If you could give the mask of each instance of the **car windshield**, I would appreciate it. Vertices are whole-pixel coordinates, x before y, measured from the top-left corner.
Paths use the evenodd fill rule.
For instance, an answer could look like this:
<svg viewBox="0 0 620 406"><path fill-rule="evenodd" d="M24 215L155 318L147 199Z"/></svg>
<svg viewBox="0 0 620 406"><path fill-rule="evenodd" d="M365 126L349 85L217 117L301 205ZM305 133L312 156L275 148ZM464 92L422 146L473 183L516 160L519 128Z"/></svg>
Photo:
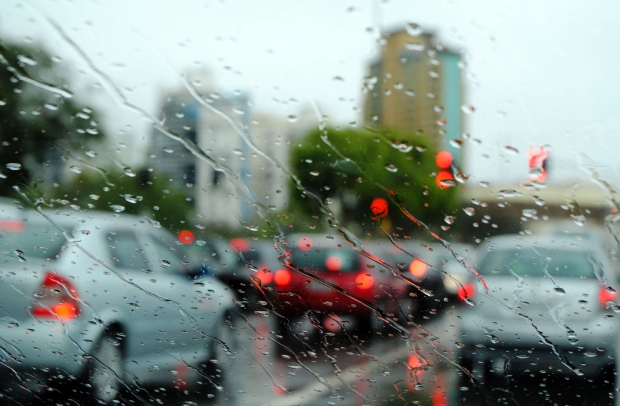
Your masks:
<svg viewBox="0 0 620 406"><path fill-rule="evenodd" d="M5 0L0 7L0 254L0 404L211 405L356 405L620 404L620 211L618 95L620 91L620 2L484 0L251 1L247 0L123 1Z"/></svg>
<svg viewBox="0 0 620 406"><path fill-rule="evenodd" d="M588 278L596 278L593 265L594 259L586 252L568 252L540 249L513 249L509 250L499 250L488 254L480 266L479 272L485 276L509 276L527 278L545 277Z"/></svg>
<svg viewBox="0 0 620 406"><path fill-rule="evenodd" d="M55 226L51 224L32 224L17 220L0 220L0 244L3 252L20 258L45 259L54 260L61 251L62 247L66 244L66 239L62 232Z"/></svg>

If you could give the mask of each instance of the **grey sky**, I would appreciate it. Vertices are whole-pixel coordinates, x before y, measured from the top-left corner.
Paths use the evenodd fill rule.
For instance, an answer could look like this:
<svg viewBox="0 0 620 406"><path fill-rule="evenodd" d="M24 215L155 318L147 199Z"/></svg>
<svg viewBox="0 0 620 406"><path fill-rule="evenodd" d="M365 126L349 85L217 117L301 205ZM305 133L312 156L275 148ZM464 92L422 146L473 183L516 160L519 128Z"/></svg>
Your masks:
<svg viewBox="0 0 620 406"><path fill-rule="evenodd" d="M619 170L615 153L620 125L616 102L620 89L620 79L616 73L620 60L620 27L615 20L620 11L620 3L609 1L590 2L582 1L364 1L206 1L33 1L8 1L0 10L0 30L23 40L26 36L45 43L80 79L81 89L103 106L118 141L138 146L147 139L149 125L129 110L120 108L103 88L94 85L103 81L44 18L52 20L65 31L130 101L154 115L161 91L178 83L177 75L190 69L205 68L211 70L216 88L223 92L239 89L250 92L256 111L271 111L279 115L297 114L315 100L334 126L359 121L362 103L361 84L367 64L379 55L378 32L402 28L410 21L436 33L445 45L464 53L466 64L466 104L475 106L476 111L468 117L467 131L482 144L467 143L467 171L472 173L472 181L524 180L527 175L525 155L528 145L552 145L550 183L584 175L584 166L594 165L611 178ZM515 156L503 149L507 144L520 150ZM127 133L117 132L131 124Z"/></svg>

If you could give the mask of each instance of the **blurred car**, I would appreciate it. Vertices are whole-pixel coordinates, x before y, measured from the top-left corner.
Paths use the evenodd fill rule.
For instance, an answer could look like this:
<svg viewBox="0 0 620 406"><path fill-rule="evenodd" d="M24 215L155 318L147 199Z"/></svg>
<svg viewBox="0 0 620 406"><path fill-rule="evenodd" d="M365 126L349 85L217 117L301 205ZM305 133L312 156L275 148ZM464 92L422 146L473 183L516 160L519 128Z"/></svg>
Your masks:
<svg viewBox="0 0 620 406"><path fill-rule="evenodd" d="M197 394L216 396L224 383L225 369L228 364L222 344L233 345L230 321L233 298L222 283L213 277L195 275L183 247L172 234L151 224L147 219L123 214L103 213L21 211L19 217L0 218L0 242L2 254L0 274L0 312L2 347L1 392L6 399L34 396L46 401L54 393L83 399L84 404L113 404L121 399L140 400L135 387L154 385L193 389Z"/></svg>
<svg viewBox="0 0 620 406"><path fill-rule="evenodd" d="M459 400L465 404L483 404L485 398L508 403L515 394L508 388L520 379L533 378L540 383L553 376L563 376L572 387L582 382L589 388L594 381L601 384L612 393L616 371L618 324L614 314L618 311L616 283L604 250L590 240L577 241L560 235L541 237L509 236L494 237L478 248L475 267L488 287L488 295L482 282L478 282L477 292L474 298L475 306L467 306L459 319L460 337L457 361L462 367L459 387L470 389L459 393Z"/></svg>
<svg viewBox="0 0 620 406"><path fill-rule="evenodd" d="M259 245L257 241L239 237L228 240L215 235L206 236L202 234L199 239L193 240L187 247L197 267L207 274L212 274L228 286L237 298L237 303L244 307L254 304L261 295L256 288L250 277L256 274L257 270L263 265L262 256L262 250L255 248Z"/></svg>
<svg viewBox="0 0 620 406"><path fill-rule="evenodd" d="M350 244L340 236L320 234L294 234L286 238L287 259L290 266L282 266L273 274L273 300L276 312L286 318L281 326L280 333L285 334L294 328L329 333L341 332L343 327L348 332L355 332L358 336L367 337L372 333L372 310L355 299L355 296L371 304L386 303L388 297L380 281L384 278L375 269L375 264L353 250Z"/></svg>

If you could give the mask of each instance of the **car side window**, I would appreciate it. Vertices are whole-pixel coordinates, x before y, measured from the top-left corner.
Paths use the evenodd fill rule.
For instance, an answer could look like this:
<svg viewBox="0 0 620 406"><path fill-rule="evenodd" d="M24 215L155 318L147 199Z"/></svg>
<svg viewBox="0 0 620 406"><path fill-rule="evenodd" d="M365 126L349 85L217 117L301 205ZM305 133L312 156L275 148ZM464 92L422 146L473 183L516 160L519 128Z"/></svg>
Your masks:
<svg viewBox="0 0 620 406"><path fill-rule="evenodd" d="M189 258L183 248L177 244L175 240L153 235L152 241L153 245L153 251L159 263L154 269L164 269L166 273L184 274L188 274L190 270Z"/></svg>
<svg viewBox="0 0 620 406"><path fill-rule="evenodd" d="M117 267L125 269L137 270L148 269L148 262L143 250L135 234L129 231L108 232L109 248L111 263Z"/></svg>

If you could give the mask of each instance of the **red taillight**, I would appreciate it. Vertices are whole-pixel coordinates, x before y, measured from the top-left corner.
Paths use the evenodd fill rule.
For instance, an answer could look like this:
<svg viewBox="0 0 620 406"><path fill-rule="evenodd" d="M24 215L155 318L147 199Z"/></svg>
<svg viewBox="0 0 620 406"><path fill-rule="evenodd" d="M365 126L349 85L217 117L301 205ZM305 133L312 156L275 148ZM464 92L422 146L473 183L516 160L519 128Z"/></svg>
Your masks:
<svg viewBox="0 0 620 406"><path fill-rule="evenodd" d="M284 286L289 284L291 280L291 276L290 272L286 269L280 269L275 273L274 278L275 283L280 286Z"/></svg>
<svg viewBox="0 0 620 406"><path fill-rule="evenodd" d="M271 283L274 277L273 272L272 274L271 270L264 268L259 269L259 270L256 275L263 285L267 285Z"/></svg>
<svg viewBox="0 0 620 406"><path fill-rule="evenodd" d="M326 268L330 270L331 271L337 271L341 269L343 265L343 259L337 256L331 256L326 259L325 264Z"/></svg>
<svg viewBox="0 0 620 406"><path fill-rule="evenodd" d="M460 300L465 301L465 299L470 299L474 297L476 292L474 283L468 282L464 284L458 286L458 288L457 295Z"/></svg>
<svg viewBox="0 0 620 406"><path fill-rule="evenodd" d="M42 291L39 298L37 298L33 307L32 312L35 317L42 318L54 318L66 321L75 318L80 312L78 295L69 280L59 275L48 272L45 276L42 285Z"/></svg>
<svg viewBox="0 0 620 406"><path fill-rule="evenodd" d="M419 278L424 276L427 270L428 266L427 264L419 259L414 259L411 263L409 267L409 270L411 274L415 277Z"/></svg>
<svg viewBox="0 0 620 406"><path fill-rule="evenodd" d="M609 287L604 287L600 290L599 295L599 302L604 308L608 308L611 304L611 306L615 306L616 305L617 293L613 288Z"/></svg>
<svg viewBox="0 0 620 406"><path fill-rule="evenodd" d="M367 290L365 289L370 289L374 284L374 277L371 275L367 273L362 273L358 274L355 280L355 285L360 289Z"/></svg>

